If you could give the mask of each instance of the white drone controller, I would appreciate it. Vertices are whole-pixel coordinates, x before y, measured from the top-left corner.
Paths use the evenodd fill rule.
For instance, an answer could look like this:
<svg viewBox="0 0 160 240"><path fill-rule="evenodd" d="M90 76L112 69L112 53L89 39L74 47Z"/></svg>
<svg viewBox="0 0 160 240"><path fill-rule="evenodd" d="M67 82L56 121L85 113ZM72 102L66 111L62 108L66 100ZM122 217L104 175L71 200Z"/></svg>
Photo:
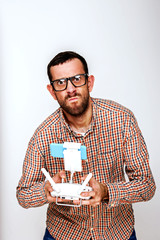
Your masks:
<svg viewBox="0 0 160 240"><path fill-rule="evenodd" d="M92 191L91 187L87 185L90 180L92 176L92 173L89 173L86 178L82 184L77 184L73 183L73 175L75 171L82 171L82 168L81 159L85 159L87 158L86 153L86 147L81 145L80 143L66 142L63 144L56 144L52 143L51 146L51 155L54 157L64 157L65 170L71 171L71 178L69 183L64 183L62 178L62 183L55 183L45 168L42 168L42 171L46 178L50 183L54 191L51 192L51 196L56 197L56 205L71 206L77 207L81 206L82 199L88 199L91 197L82 197L80 194L83 192L87 192ZM65 202L62 203L58 202L58 198L69 200L80 200L80 204L78 205L65 203Z"/></svg>

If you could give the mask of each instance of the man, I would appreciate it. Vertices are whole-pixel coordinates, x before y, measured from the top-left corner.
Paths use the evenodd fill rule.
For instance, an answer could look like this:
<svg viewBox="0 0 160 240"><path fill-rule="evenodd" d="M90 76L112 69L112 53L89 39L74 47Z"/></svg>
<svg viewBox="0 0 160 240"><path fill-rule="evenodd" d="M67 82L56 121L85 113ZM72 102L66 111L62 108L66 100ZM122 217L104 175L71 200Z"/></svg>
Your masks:
<svg viewBox="0 0 160 240"><path fill-rule="evenodd" d="M70 239L119 240L136 239L134 228L134 219L132 207L132 203L149 200L153 197L155 190L155 185L149 165L148 158L148 154L143 137L133 114L130 110L112 101L92 98L90 96L94 83L94 76L88 74L88 68L85 59L77 53L67 51L60 53L53 58L48 66L48 74L50 82L47 88L54 99L58 101L60 107L39 126L30 140L25 159L23 169L23 174L17 188L17 197L20 204L26 208L40 206L44 204L49 203L47 214L47 227L44 240L51 239ZM63 143L66 142L78 142L87 147L87 161L82 161L83 172L74 173L74 183L80 183L90 171L93 176L89 182L93 190L81 195L91 197L87 200L82 200L82 207L72 207L60 206L55 204L55 198L51 196L52 188L49 182L45 182L41 169L45 167L56 183L61 182L62 178L68 181L69 177L69 173L64 171L63 159L50 157L50 143ZM124 175L124 166L129 179L129 181L126 181ZM72 203L78 204L77 200ZM66 201L59 198L59 201Z"/></svg>

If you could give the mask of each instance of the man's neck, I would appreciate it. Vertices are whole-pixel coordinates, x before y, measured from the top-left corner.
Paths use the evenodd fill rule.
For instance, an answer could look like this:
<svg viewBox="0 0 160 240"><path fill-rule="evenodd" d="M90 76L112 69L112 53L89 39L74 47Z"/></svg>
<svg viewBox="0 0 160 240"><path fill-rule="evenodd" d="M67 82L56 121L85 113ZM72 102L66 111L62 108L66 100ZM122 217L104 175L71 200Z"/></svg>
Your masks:
<svg viewBox="0 0 160 240"><path fill-rule="evenodd" d="M69 114L64 111L63 110L66 121L74 132L80 133L84 133L87 132L87 131L90 127L92 119L92 106L91 101L89 101L89 105L85 112L79 116L80 115L76 116L73 116Z"/></svg>

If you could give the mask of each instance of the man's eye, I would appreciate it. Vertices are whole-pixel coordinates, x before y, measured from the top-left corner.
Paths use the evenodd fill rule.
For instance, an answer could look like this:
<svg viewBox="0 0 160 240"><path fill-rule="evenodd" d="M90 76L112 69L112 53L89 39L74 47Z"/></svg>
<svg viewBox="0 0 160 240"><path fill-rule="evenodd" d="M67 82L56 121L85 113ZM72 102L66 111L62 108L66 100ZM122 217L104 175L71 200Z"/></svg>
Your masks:
<svg viewBox="0 0 160 240"><path fill-rule="evenodd" d="M62 80L58 80L57 83L59 85L64 85L66 81L64 80L66 79L60 79Z"/></svg>
<svg viewBox="0 0 160 240"><path fill-rule="evenodd" d="M81 76L79 75L80 76L75 76L74 79L75 83L77 81L80 81L81 80Z"/></svg>

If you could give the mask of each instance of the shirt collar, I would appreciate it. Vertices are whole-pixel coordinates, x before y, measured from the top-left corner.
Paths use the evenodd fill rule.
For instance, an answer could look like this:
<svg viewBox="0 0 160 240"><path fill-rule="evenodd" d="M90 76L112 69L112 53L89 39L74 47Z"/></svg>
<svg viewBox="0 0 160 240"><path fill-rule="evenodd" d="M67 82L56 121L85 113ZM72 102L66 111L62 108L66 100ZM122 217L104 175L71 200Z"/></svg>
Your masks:
<svg viewBox="0 0 160 240"><path fill-rule="evenodd" d="M72 134L77 137L82 137L84 136L80 134L73 131L69 125L66 121L64 116L62 108L60 106L60 110L59 115L62 127L61 129L63 134L64 133L67 131L71 134ZM92 110L92 119L90 127L85 134L84 137L86 136L93 131L95 126L97 115L97 108L96 104L93 99L94 98L91 98Z"/></svg>

